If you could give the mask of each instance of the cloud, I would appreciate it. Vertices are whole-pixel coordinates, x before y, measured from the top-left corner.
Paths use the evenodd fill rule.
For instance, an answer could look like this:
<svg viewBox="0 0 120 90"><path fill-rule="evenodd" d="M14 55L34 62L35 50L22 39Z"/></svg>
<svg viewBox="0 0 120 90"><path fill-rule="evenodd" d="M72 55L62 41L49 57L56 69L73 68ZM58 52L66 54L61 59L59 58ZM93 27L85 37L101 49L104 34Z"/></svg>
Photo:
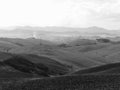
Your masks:
<svg viewBox="0 0 120 90"><path fill-rule="evenodd" d="M115 16L116 18L116 14L117 16L120 12L120 1L118 0L91 0L87 1L89 0L84 0L84 2L82 4L83 7L87 9L85 10L89 10L87 11L90 12L93 16L100 17L106 17L110 18L109 15L111 16Z"/></svg>
<svg viewBox="0 0 120 90"><path fill-rule="evenodd" d="M107 28L120 28L120 0L0 0L0 26L4 26L25 25L47 26L57 26L76 27L82 27L95 26L99 26Z"/></svg>
<svg viewBox="0 0 120 90"><path fill-rule="evenodd" d="M105 26L105 28L120 28L120 26L117 24L120 23L120 0L65 0L64 3L66 2L67 4L70 3L71 3L71 6L69 6L70 11L68 12L70 12L67 17L68 17L70 18L66 18L69 20L65 20L63 21L68 21L71 26L95 26L93 25L101 26Z"/></svg>

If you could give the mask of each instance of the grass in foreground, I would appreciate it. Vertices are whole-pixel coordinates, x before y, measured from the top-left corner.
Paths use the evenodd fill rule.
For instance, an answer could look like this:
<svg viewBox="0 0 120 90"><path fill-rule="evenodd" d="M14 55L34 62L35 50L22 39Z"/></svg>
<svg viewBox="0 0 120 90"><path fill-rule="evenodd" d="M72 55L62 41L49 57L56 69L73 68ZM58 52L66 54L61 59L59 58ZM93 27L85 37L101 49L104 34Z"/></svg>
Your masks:
<svg viewBox="0 0 120 90"><path fill-rule="evenodd" d="M1 90L120 90L120 76L118 75L83 75L79 76L67 76L55 77L40 79L35 78L31 79L18 80L14 80L10 82L10 81L6 83L5 83L4 79L1 83Z"/></svg>

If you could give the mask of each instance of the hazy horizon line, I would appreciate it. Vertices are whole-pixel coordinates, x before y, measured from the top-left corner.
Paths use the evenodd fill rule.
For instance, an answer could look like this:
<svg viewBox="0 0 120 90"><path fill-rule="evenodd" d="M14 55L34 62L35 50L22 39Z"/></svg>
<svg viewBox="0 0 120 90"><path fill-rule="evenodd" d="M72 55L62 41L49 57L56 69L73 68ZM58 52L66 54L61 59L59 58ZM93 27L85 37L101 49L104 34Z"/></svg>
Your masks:
<svg viewBox="0 0 120 90"><path fill-rule="evenodd" d="M77 29L82 28L80 29L84 28L82 29L87 28L99 28L109 30L119 30L120 28L116 29L111 29L99 26L89 26L83 27L79 27L65 26L39 26L35 25L37 26L29 25L17 25L13 26L8 26L0 27L0 29L7 30L12 30L23 27L34 28L74 28L72 29L79 28Z"/></svg>

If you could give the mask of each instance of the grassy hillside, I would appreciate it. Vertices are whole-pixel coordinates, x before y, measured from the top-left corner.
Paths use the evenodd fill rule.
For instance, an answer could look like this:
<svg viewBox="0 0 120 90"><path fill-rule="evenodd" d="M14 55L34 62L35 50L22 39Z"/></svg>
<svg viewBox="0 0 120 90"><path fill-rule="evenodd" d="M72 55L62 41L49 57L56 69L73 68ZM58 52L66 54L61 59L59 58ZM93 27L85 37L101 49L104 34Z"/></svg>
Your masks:
<svg viewBox="0 0 120 90"><path fill-rule="evenodd" d="M112 64L103 65L95 67L90 68L77 71L71 74L75 75L73 74L77 75L88 74L94 74L97 75L95 74L102 75L100 74L104 75L107 74L108 75L115 74L113 75L118 74L120 75L120 63L110 63Z"/></svg>
<svg viewBox="0 0 120 90"><path fill-rule="evenodd" d="M98 61L93 60L93 59L88 58L83 54L78 53L74 52L67 51L63 50L60 50L55 53L55 57L59 59L60 61L65 62L66 62L73 65L73 66L77 66L79 68L84 68L94 66L104 64Z"/></svg>
<svg viewBox="0 0 120 90"><path fill-rule="evenodd" d="M114 62L119 62L119 50L120 52L119 48L120 44L118 42L117 44L111 43L101 43L94 40L83 39L79 39L70 43L69 43L67 47L59 47L59 45L57 45L51 42L39 39L30 38L28 39L20 39L4 38L0 38L0 51L5 53L4 54L3 56L1 52L0 59L0 60L7 59L7 57L9 58L13 54L21 54L23 57L25 53L25 58L31 60L31 62L35 62L39 61L39 57L38 57L39 55L41 59L41 56L49 57L55 59L55 61L56 61L62 64L70 66L74 70L75 70L92 67L95 66L103 65L104 64L108 64ZM30 56L29 54L33 54L37 56L33 57L35 56ZM45 60L49 60L47 62L53 60L50 60L47 57ZM43 58L43 60L40 60L40 62L44 63L44 60ZM44 64L48 65L50 63L46 63ZM50 66L51 65L52 65L53 62L51 62ZM58 67L60 66L58 65L57 65ZM5 55L8 54L10 55ZM56 64L55 62L54 64ZM77 43L79 44L76 44Z"/></svg>
<svg viewBox="0 0 120 90"><path fill-rule="evenodd" d="M14 78L23 77L41 77L41 76L43 77L63 75L71 71L73 69L67 65L64 64L59 62L56 60L52 58L44 56L40 56L32 54L13 54L1 52L0 55L0 64L1 62L0 67L1 67L0 69L1 73L0 74L0 78L4 77L9 78L16 77Z"/></svg>
<svg viewBox="0 0 120 90"><path fill-rule="evenodd" d="M33 75L31 74L25 73L15 69L15 68L8 65L3 62L0 62L0 78L5 78L9 79L18 78L30 78L31 77L32 79Z"/></svg>
<svg viewBox="0 0 120 90"><path fill-rule="evenodd" d="M46 76L55 75L64 74L68 72L69 72L69 68L66 66L58 62L53 59L51 59L47 57L41 56L42 57L35 55L16 55L8 59L3 61L3 63L4 63L12 67L17 70L22 72L35 74L40 75Z"/></svg>
<svg viewBox="0 0 120 90"><path fill-rule="evenodd" d="M5 90L89 90L118 90L120 89L119 84L120 78L119 73L120 75L120 43L110 43L98 42L95 40L79 39L67 44L65 47L63 44L63 46L47 41L44 40L31 38L25 39L0 38L0 89Z"/></svg>
<svg viewBox="0 0 120 90"><path fill-rule="evenodd" d="M1 85L0 85L2 89L3 90L119 90L120 88L119 83L120 85L120 76L116 75L100 75L102 76L98 75L86 75L82 76L69 76L57 77L41 79L35 78L36 79L31 79L15 81L11 81L11 83L6 83L8 82L1 83Z"/></svg>
<svg viewBox="0 0 120 90"><path fill-rule="evenodd" d="M3 43L2 47L6 49L10 47L11 45L11 47L8 51L4 50L3 51L0 47L0 51L8 53L17 54L33 54L41 56L42 55L55 58L58 62L63 63L69 66L72 66L74 69L79 68L83 68L99 65L103 64L99 61L98 61L88 58L84 55L81 52L81 54L73 52L74 51L69 51L69 48L68 50L64 48L62 48L57 45L53 43L48 41L48 42L43 40L35 39L29 38L31 39L13 39L5 38L1 38L0 41L5 42L7 42L5 43ZM89 40L85 40L86 45L87 43L87 41ZM6 43L10 43L10 45L7 44ZM85 41L81 42L81 43L85 43L83 42ZM6 46L7 45L7 47L5 47L3 46ZM74 46L71 47L74 48ZM89 41L90 43L90 40Z"/></svg>
<svg viewBox="0 0 120 90"><path fill-rule="evenodd" d="M70 46L75 46L88 45L92 45L96 44L96 40L83 39L78 39L80 38L76 39L68 43Z"/></svg>

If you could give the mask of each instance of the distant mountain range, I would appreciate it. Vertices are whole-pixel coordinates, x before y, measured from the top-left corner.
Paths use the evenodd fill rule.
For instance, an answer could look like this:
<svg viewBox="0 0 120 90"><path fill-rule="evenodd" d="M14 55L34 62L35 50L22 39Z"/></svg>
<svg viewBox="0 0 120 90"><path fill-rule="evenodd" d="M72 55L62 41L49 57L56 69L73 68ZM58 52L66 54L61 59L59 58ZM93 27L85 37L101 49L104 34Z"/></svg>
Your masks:
<svg viewBox="0 0 120 90"><path fill-rule="evenodd" d="M97 27L80 28L76 28L60 27L35 27L25 26L23 27L16 27L12 30L2 30L1 28L0 33L0 37L16 38L34 38L46 40L60 42L65 42L70 40L74 40L80 38L87 38L92 39L102 37L119 37L120 35L120 31L118 30L108 30L103 28Z"/></svg>

